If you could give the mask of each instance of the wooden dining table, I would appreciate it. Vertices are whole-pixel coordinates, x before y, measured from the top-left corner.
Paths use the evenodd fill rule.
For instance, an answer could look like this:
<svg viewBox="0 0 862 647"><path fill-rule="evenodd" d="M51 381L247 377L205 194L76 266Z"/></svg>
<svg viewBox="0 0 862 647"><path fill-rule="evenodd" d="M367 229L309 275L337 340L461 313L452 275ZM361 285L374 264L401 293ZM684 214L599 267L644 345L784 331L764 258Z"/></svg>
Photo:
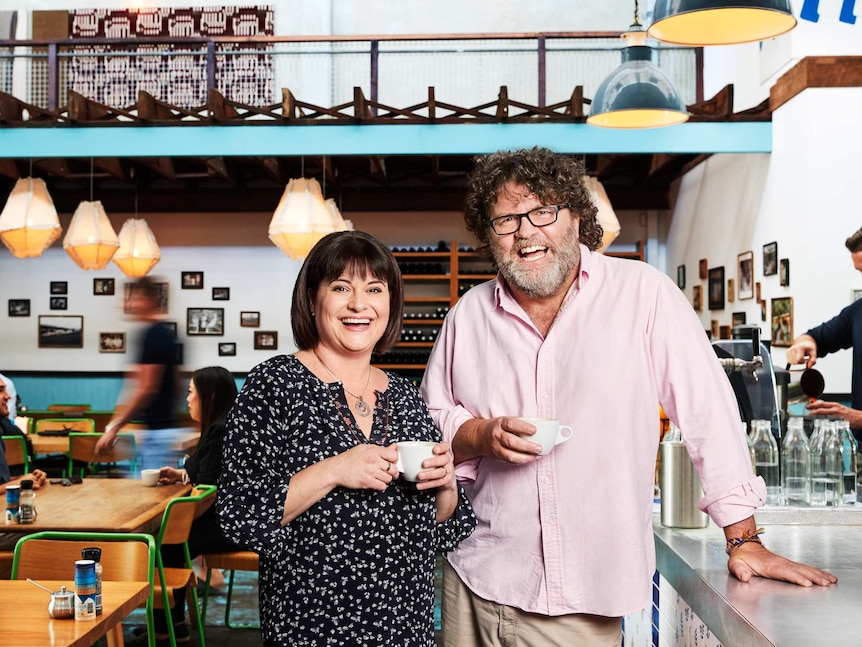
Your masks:
<svg viewBox="0 0 862 647"><path fill-rule="evenodd" d="M0 524L0 531L27 534L46 530L108 532L142 532L154 534L160 524L163 513L170 499L187 494L191 491L191 485L176 484L170 485L145 486L140 479L93 478L84 478L82 483L66 486L56 483L47 485L36 491L37 520L32 524L18 524L13 521Z"/></svg>
<svg viewBox="0 0 862 647"><path fill-rule="evenodd" d="M0 580L0 643L5 647L89 647L101 637L108 635L108 645L122 647L121 621L134 609L144 604L149 593L149 583L144 581L129 582L105 581L102 586L102 599L103 613L91 621L77 621L73 619L54 619L48 614L49 593L24 580ZM40 581L39 583L53 591L59 591L62 585L73 591L73 581Z"/></svg>

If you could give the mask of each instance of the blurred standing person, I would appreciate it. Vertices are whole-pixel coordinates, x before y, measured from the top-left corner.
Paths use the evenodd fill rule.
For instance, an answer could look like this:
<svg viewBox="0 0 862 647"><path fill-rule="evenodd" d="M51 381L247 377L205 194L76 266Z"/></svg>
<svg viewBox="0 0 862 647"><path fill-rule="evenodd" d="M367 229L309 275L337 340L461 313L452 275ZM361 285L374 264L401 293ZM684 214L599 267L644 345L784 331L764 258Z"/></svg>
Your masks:
<svg viewBox="0 0 862 647"><path fill-rule="evenodd" d="M448 313L427 366L421 389L433 418L452 445L459 479L464 483L479 522L476 531L448 555L444 565L443 632L446 647L518 645L621 645L621 616L648 605L655 559L652 520L655 460L659 441L658 404L680 426L707 495L698 503L726 533L730 572L744 582L757 575L806 585L835 583L835 577L819 569L789 561L763 548L752 512L766 501L766 485L754 475L735 397L691 306L670 278L646 264L597 254L603 233L577 159L538 148L479 157L469 184L464 221L499 267L498 277L469 290ZM573 427L574 439L540 457L541 446L529 440L537 429L517 416L551 417Z"/></svg>
<svg viewBox="0 0 862 647"><path fill-rule="evenodd" d="M371 354L385 352L398 340L402 324L403 288L398 264L386 246L364 232L344 231L327 235L311 250L295 283L292 301L292 328L298 353L269 359L252 370L228 419L224 450L224 467L218 490L218 516L227 537L259 553L261 631L266 646L315 645L433 647L435 643L433 618L435 550L450 550L472 530L476 520L455 479L452 453L430 418L415 386L405 378L371 366ZM413 440L432 442L433 456L424 460L417 484L399 478L397 442Z"/></svg>
<svg viewBox="0 0 862 647"><path fill-rule="evenodd" d="M806 408L810 413L843 418L848 421L857 439L862 441L862 299L857 299L831 319L809 330L795 339L786 352L786 359L789 365L805 363L807 369L813 367L819 358L843 349L852 348L851 407L839 403L817 400L808 404ZM855 269L862 272L862 227L845 240L845 245L851 255L851 259Z"/></svg>
<svg viewBox="0 0 862 647"><path fill-rule="evenodd" d="M227 415L237 396L236 384L231 373L222 366L201 368L195 372L189 382L187 401L190 417L199 424L201 435L195 450L185 462L184 468L179 469L169 465L161 467L159 482L164 484L180 482L187 483L217 485L222 469L222 449ZM214 507L210 507L192 522L188 543L189 553L193 559L199 555L240 550L238 546L225 538L219 526ZM171 609L171 616L177 641L189 640L189 629L185 622L186 600L186 588L174 589L175 606ZM163 609L155 609L156 647L167 647L169 643L167 615ZM162 546L162 555L165 565L171 567L182 567L185 563L184 551L180 545ZM135 644L147 645L147 633L137 632Z"/></svg>
<svg viewBox="0 0 862 647"><path fill-rule="evenodd" d="M182 453L172 448L177 432L177 348L172 329L161 320L160 308L161 292L159 284L144 276L130 287L129 309L134 319L145 324L137 362L127 373L127 385L124 389L125 396L124 407L114 415L106 426L104 434L97 444L96 451L102 451L110 447L122 426L132 419L141 419L148 429L139 452L139 465L141 469L156 468L166 464L176 465Z"/></svg>

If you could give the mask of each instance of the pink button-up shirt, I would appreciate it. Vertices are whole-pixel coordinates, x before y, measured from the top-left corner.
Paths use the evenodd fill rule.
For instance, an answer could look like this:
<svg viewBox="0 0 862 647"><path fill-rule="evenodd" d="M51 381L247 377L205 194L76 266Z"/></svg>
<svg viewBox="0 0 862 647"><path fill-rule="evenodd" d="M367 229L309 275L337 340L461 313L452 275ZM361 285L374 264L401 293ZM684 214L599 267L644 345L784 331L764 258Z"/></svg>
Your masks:
<svg viewBox="0 0 862 647"><path fill-rule="evenodd" d="M683 294L667 277L645 263L605 257L582 248L580 275L567 295L546 338L540 334L500 278L471 289L448 314L428 364L421 389L432 415L448 441L468 419L507 416L550 417L572 426L575 436L532 464L517 466L486 457L460 463L456 472L466 487L479 522L476 531L448 556L453 567L475 595L546 616L581 612L615 617L643 608L650 602L650 585L655 563L651 513L659 427L658 403L680 427L706 493L699 505L722 527L749 517L765 501L764 481L754 476L735 398L701 325Z"/></svg>

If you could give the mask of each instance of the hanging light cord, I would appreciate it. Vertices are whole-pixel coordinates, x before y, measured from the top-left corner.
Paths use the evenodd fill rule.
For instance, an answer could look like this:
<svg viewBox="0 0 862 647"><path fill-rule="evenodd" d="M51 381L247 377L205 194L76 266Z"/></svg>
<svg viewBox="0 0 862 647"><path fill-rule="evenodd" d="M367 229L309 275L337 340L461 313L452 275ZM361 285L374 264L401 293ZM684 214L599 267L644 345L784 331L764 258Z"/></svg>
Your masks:
<svg viewBox="0 0 862 647"><path fill-rule="evenodd" d="M639 20L638 0L635 0L634 5L634 21L631 27L641 27Z"/></svg>

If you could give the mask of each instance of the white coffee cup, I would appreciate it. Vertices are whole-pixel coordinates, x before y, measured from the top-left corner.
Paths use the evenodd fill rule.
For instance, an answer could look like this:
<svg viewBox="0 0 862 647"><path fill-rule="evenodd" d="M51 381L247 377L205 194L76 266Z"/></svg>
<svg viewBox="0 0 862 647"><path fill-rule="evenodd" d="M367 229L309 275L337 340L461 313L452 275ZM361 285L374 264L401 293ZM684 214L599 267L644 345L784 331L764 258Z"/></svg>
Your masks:
<svg viewBox="0 0 862 647"><path fill-rule="evenodd" d="M407 441L397 443L397 448L399 457L396 465L399 472L403 473L405 480L413 482L418 481L418 475L424 468L422 466L423 461L434 456L433 452L433 448L437 443L430 441Z"/></svg>
<svg viewBox="0 0 862 647"><path fill-rule="evenodd" d="M141 478L143 485L148 486L154 486L158 484L159 479L160 469L145 469L141 471Z"/></svg>
<svg viewBox="0 0 862 647"><path fill-rule="evenodd" d="M525 438L541 445L542 447L541 455L548 455L556 445L570 440L573 436L573 431L571 427L567 425L560 425L560 420L544 418L534 418L522 417L518 419L528 423L536 427L536 432L532 435L524 435Z"/></svg>

